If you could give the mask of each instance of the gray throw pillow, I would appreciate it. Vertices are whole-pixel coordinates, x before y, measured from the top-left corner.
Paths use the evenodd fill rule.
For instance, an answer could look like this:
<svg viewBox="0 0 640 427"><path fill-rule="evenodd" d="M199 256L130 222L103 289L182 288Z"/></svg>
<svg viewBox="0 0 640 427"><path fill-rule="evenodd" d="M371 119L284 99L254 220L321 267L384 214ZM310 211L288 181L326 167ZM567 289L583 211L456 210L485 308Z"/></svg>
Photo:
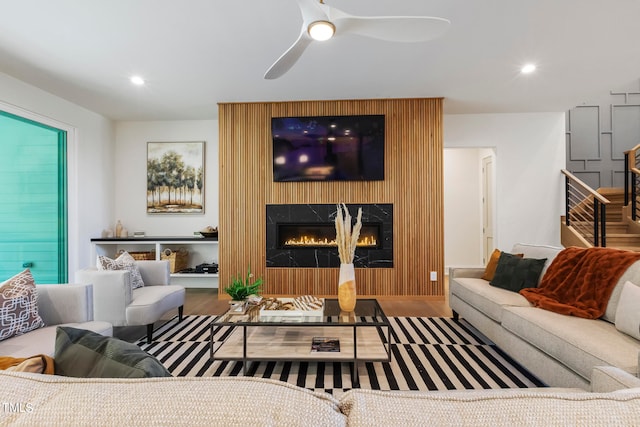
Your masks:
<svg viewBox="0 0 640 427"><path fill-rule="evenodd" d="M72 377L95 378L124 378L165 377L172 376L166 368L154 357L144 351L134 344L86 330L60 326L56 328L55 357L55 374Z"/></svg>
<svg viewBox="0 0 640 427"><path fill-rule="evenodd" d="M516 292L524 288L533 288L537 287L539 279L547 259L522 258L508 253L502 252L498 261L494 277L490 283L493 286Z"/></svg>

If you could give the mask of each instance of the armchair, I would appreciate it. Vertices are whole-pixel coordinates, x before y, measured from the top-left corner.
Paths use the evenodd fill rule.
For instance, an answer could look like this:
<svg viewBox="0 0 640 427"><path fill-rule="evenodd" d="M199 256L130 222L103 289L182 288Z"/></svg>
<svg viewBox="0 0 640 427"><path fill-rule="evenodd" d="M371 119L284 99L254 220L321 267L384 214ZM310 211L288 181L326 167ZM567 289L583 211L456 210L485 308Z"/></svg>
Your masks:
<svg viewBox="0 0 640 427"><path fill-rule="evenodd" d="M170 285L169 260L160 261L136 261L145 286L132 290L130 272L125 270L99 270L94 267L81 270L76 273L76 282L93 284L94 294L94 319L108 321L115 326L147 325L147 341L151 343L153 335L153 324L161 318L168 311L178 308L179 321L182 321L185 296L185 288L178 285Z"/></svg>

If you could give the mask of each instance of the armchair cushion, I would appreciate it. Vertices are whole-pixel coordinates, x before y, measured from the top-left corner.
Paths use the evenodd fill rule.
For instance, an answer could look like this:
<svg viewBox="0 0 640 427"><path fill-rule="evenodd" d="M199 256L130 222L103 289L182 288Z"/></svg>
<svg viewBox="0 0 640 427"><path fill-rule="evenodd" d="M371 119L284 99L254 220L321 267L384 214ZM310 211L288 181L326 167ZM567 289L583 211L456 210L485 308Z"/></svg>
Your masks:
<svg viewBox="0 0 640 427"><path fill-rule="evenodd" d="M103 336L90 331L68 327L58 327L56 332L55 365L55 375L89 378L131 378L154 377L171 377L169 371L154 357L142 350L137 345L114 338Z"/></svg>
<svg viewBox="0 0 640 427"><path fill-rule="evenodd" d="M183 286L177 285L167 285L165 286L149 286L139 289L133 291L133 298L131 304L127 307L126 314L126 323L129 325L147 325L158 321L166 312L184 305L185 297L185 290Z"/></svg>
<svg viewBox="0 0 640 427"><path fill-rule="evenodd" d="M102 255L98 255L96 265L99 270L126 270L130 272L131 278L131 285L132 289L136 289L145 285L138 267L134 258L129 253L125 251L114 260Z"/></svg>
<svg viewBox="0 0 640 427"><path fill-rule="evenodd" d="M38 312L37 301L38 295L36 291L35 282L28 268L2 284L0 287L0 340L4 340L11 337L22 334L45 326L43 321Z"/></svg>

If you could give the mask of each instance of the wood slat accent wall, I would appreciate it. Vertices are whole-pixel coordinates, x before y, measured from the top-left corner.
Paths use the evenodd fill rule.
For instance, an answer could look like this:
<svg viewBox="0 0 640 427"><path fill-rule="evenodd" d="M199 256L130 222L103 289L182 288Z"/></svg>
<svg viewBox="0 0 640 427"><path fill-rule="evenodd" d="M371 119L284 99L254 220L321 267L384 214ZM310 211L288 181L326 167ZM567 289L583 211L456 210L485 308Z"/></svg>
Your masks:
<svg viewBox="0 0 640 427"><path fill-rule="evenodd" d="M229 284L232 276L245 274L249 265L256 276L265 279L264 294L281 295L335 295L337 291L338 268L267 268L265 256L266 204L347 203L394 203L394 268L356 269L358 295L429 296L439 299L444 295L443 199L443 153L442 98L425 99L393 99L248 103L224 103L219 105L220 189L219 260L221 289ZM385 181L357 182L274 182L272 167L271 118L293 116L360 115L364 114L385 114ZM429 281L431 271L437 271L438 281Z"/></svg>

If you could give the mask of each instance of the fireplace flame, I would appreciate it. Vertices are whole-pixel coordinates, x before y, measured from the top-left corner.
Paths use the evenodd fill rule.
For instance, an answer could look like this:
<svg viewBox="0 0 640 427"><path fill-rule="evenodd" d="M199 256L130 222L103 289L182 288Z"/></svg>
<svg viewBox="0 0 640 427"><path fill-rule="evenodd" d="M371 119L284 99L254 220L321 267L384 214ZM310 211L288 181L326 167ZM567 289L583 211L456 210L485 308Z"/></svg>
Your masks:
<svg viewBox="0 0 640 427"><path fill-rule="evenodd" d="M337 247L336 239L320 238L304 235L299 237L287 239L284 243L285 246L295 246L299 247L301 246L324 247ZM377 241L374 236L360 236L356 246L359 247L377 247Z"/></svg>

